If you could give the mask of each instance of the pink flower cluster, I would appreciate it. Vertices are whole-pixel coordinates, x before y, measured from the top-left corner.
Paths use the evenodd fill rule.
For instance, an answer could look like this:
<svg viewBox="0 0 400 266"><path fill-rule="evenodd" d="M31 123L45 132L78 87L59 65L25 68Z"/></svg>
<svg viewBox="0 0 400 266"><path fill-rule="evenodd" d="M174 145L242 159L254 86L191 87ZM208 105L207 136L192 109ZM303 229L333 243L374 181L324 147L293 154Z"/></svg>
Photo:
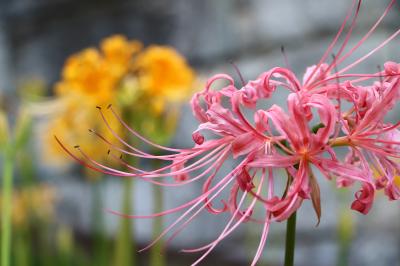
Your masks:
<svg viewBox="0 0 400 266"><path fill-rule="evenodd" d="M370 74L348 74L349 70L363 61L398 35L400 31L396 32L363 57L344 67L339 67L374 31L393 5L393 0L379 19L360 41L344 53L358 14L360 1L353 1L353 5L346 17L339 31L318 64L308 67L301 83L289 68L277 67L263 73L257 78L240 87L236 86L232 77L225 74L219 74L209 79L203 91L194 94L191 104L194 115L200 124L193 134L194 147L187 149L174 149L152 143L130 128L113 109L109 108L120 122L134 135L146 143L163 151L163 155L153 155L130 145L119 136L114 135L124 147L118 146L96 133L112 149L130 156L165 161L167 165L151 171L136 168L117 156L109 153L129 171L116 169L93 160L79 148L82 158L70 153L83 164L97 171L116 176L139 178L160 186L179 187L197 181L203 182L202 193L190 201L178 207L148 216L124 216L136 218L149 218L179 212L184 212L155 241L159 239L175 228L172 238L183 229L204 209L213 214L230 213L231 218L219 236L212 242L199 248L183 251L188 252L205 252L193 265L199 263L219 242L230 234L243 222L252 221L261 223L263 227L259 246L252 264L256 263L262 254L271 221L285 221L301 206L304 200L311 200L319 220L321 214L320 191L314 171L318 171L329 180L335 179L338 187L359 186L351 208L366 215L371 210L376 190L383 189L390 200L400 199L400 189L394 182L395 176L400 174L400 168L396 158L400 158L400 122L392 123L386 121L387 114L398 101L400 90L400 64L387 61L378 72ZM276 105L267 107L262 104L263 100L268 99L281 88L289 90L286 109ZM348 23L349 27L341 45L330 63L326 63ZM220 174L225 161L232 157L237 164L229 173ZM224 80L227 85L218 90L210 89L216 80ZM348 151L346 158L337 157L337 147L345 147ZM255 217L255 206L261 206L264 211L262 218ZM216 201L228 188L230 196L216 205ZM108 124L100 108L104 123ZM282 183L286 185L286 189L282 190Z"/></svg>

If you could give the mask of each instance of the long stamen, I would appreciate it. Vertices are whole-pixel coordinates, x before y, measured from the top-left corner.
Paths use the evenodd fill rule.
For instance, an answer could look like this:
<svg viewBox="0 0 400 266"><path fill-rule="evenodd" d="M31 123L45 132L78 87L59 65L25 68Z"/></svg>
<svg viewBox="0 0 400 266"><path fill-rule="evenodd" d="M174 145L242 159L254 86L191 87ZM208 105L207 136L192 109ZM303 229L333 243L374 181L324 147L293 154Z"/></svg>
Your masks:
<svg viewBox="0 0 400 266"><path fill-rule="evenodd" d="M351 7L349 9L345 18L336 35L331 43L321 58L319 62L309 77L305 80L304 85L304 86L308 86L308 82L313 78L319 68L329 55L331 52L336 43L337 43L338 39L342 33L346 24L352 13L354 6L358 0L353 0L352 3Z"/></svg>
<svg viewBox="0 0 400 266"><path fill-rule="evenodd" d="M219 236L204 254L195 262L190 266L193 266L198 265L215 247L225 236L224 235L229 228L231 224L232 224L234 220L236 215L235 214L239 211L239 207L232 216L231 218L225 227L222 232ZM244 192L239 204L240 207L242 205L247 194L247 192ZM241 221L240 222L241 224Z"/></svg>
<svg viewBox="0 0 400 266"><path fill-rule="evenodd" d="M345 67L338 72L338 74L342 74L342 73L346 72L355 66L362 62L373 54L377 51L379 50L396 37L400 34L400 29L395 32L388 38L375 48L365 55L359 59Z"/></svg>
<svg viewBox="0 0 400 266"><path fill-rule="evenodd" d="M169 242L179 234L182 230L184 228L191 222L193 217L190 218L192 219L187 220L180 229L176 231L168 240L168 242ZM225 233L227 229L233 221L235 219L236 215L232 215L232 216L230 220L226 226L223 231L217 239L218 239ZM240 202L239 205L240 207L244 202L244 200L247 194L247 192L245 192L242 197ZM203 250L209 247L214 246L212 245L216 242L214 241L213 240L212 244L208 244L206 248L204 247L203 247L202 251ZM239 209L238 209L233 213L236 214L239 212ZM181 252L187 252L187 250L185 250ZM200 251L202 250L198 250L196 251Z"/></svg>
<svg viewBox="0 0 400 266"><path fill-rule="evenodd" d="M346 46L351 36L353 30L356 24L357 18L358 17L361 5L361 0L359 0L356 9L355 14L352 19L350 26L350 27L341 46L336 54L336 56L334 55L331 63L328 67L324 72L324 74L329 73L329 71L333 68L335 69L335 73L337 73L337 64L338 66L339 62L337 62L337 57L338 59Z"/></svg>
<svg viewBox="0 0 400 266"><path fill-rule="evenodd" d="M341 109L341 104L340 87L340 82L338 76L336 80L337 86L337 96L338 108L337 115L338 115L337 119L337 123L334 134L333 141L338 137L340 130L340 126L342 118L341 115L342 114ZM337 66L336 64L334 65L335 73L339 72L337 70ZM336 56L333 54L332 53L333 61L336 61Z"/></svg>
<svg viewBox="0 0 400 266"><path fill-rule="evenodd" d="M163 216L181 211L181 210L198 203L203 202L204 198L208 197L208 196L225 182L231 182L233 179L237 171L239 171L245 162L243 162L237 166L212 188L205 193L186 203L174 208L169 209L165 211L157 213L154 213L150 215L134 215L124 214L117 211L111 210L106 210L111 213L125 218L144 219L152 218L156 217ZM228 179L228 178L233 177L232 179Z"/></svg>
<svg viewBox="0 0 400 266"><path fill-rule="evenodd" d="M400 76L400 74L385 74L377 72L378 73L370 74L345 74L339 75L336 73L324 79L313 84L311 85L313 86L308 87L310 92L317 93L319 93L326 88L325 86L321 87L318 87L330 81L335 80L338 78L342 79L355 78L359 78L357 79L350 80L352 84L353 84L365 81L370 79L383 77L387 77Z"/></svg>
<svg viewBox="0 0 400 266"><path fill-rule="evenodd" d="M153 155L140 150L132 146L125 142L126 143L122 143L131 150L135 151L136 153L128 151L124 149L117 146L110 141L102 135L96 131L92 129L89 129L89 132L93 134L108 145L109 147L122 153L128 155L136 157L147 158L147 159L172 160L176 157L176 154L170 155ZM116 134L114 135L115 131L111 133L113 133L114 136L118 136Z"/></svg>
<svg viewBox="0 0 400 266"><path fill-rule="evenodd" d="M190 208L174 222L169 226L157 237L148 245L139 251L140 252L144 251L148 249L154 245L157 242L166 234L177 224L184 218L195 208L203 202L204 201L200 200L196 203ZM219 184L223 184L221 188L212 196L210 198L211 200L217 197L227 185L234 180L234 176L230 175L232 176L227 175L224 179L219 182ZM202 195L202 198L204 198L211 194L210 189L208 192ZM202 210L206 207L205 204L199 209Z"/></svg>
<svg viewBox="0 0 400 266"><path fill-rule="evenodd" d="M111 105L107 107L112 112L115 117L128 131L141 140L146 143L154 147L164 150L175 152L181 152L186 150L184 149L177 149L171 148L157 144L154 143L144 137L127 125L125 121L118 115Z"/></svg>
<svg viewBox="0 0 400 266"><path fill-rule="evenodd" d="M381 16L363 38L347 53L338 60L337 64L339 64L349 57L350 55L364 43L375 30L379 24L380 24L384 17L386 17L386 16L393 6L393 4L397 1L395 0L391 0L391 1L387 7L384 12Z"/></svg>
<svg viewBox="0 0 400 266"><path fill-rule="evenodd" d="M221 234L216 240L209 244L205 246L199 248L193 249L185 249L181 251L183 252L188 252L186 253L196 252L204 250L208 248L207 252L205 253L193 264L191 265L196 265L207 256L220 241L226 237L238 227L250 214L253 210L257 200L258 199L254 198L245 213L233 226L229 228L230 225L233 221L236 216L237 215L233 215L230 221ZM261 178L261 179L257 193L260 193L261 188L263 184L265 176L265 172L264 172Z"/></svg>
<svg viewBox="0 0 400 266"><path fill-rule="evenodd" d="M207 169L198 175L187 180L181 181L177 183L165 183L152 180L154 179L152 178L163 177L164 175L151 175L149 174L137 175L138 178L145 180L154 184L167 187L170 186L174 187L175 186L180 186L188 184L198 180L209 173L210 171L214 170L214 172L217 172L213 169L226 157L227 151L224 152L220 152L223 154L218 154L218 155L210 159L207 163L214 161L214 163L210 165ZM165 175L167 177L185 173L188 173L186 172L180 172L176 171L178 172L170 173ZM128 163L126 167L129 167Z"/></svg>
<svg viewBox="0 0 400 266"><path fill-rule="evenodd" d="M269 211L266 211L265 218L265 224L264 224L261 236L259 245L256 252L255 256L252 262L251 266L255 266L258 261L260 258L264 249L270 226L270 221L271 215Z"/></svg>

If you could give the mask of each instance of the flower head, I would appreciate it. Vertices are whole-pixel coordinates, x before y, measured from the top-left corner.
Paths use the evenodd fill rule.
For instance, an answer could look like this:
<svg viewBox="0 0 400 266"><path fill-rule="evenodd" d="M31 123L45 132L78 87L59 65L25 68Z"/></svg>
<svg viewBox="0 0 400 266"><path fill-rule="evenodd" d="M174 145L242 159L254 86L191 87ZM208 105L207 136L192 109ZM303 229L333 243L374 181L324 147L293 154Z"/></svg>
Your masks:
<svg viewBox="0 0 400 266"><path fill-rule="evenodd" d="M62 80L56 84L55 90L56 94L60 96L68 94L72 92L79 93L91 99L97 104L103 104L114 100L116 90L118 84L127 72L131 64L132 57L140 51L142 45L137 41L128 41L124 36L118 35L114 35L103 40L101 44L101 50L94 48L87 48L80 52L69 57L66 62L62 74Z"/></svg>
<svg viewBox="0 0 400 266"><path fill-rule="evenodd" d="M227 212L232 216L221 233L213 242L195 249L186 249L185 252L205 252L193 265L197 265L220 242L244 222L260 222L263 227L259 247L251 265L256 265L264 247L271 222L286 220L301 206L304 200L311 200L319 221L322 212L320 191L314 168L329 180L336 179L338 187L356 185L358 189L350 208L365 214L371 210L376 190L382 188L390 199L398 199L400 195L396 181L400 168L394 159L399 157L398 121L395 125L383 119L398 101L400 88L400 65L392 62L384 63L384 70L371 74L353 74L348 72L399 34L400 30L396 32L369 53L345 67L340 66L372 33L393 5L393 0L379 19L362 39L347 52L343 54L355 24L361 1L354 1L338 33L318 63L306 69L302 83L289 68L277 67L262 73L258 78L240 86L236 85L232 77L225 74L219 74L209 79L203 91L194 94L191 103L194 116L200 123L192 135L195 147L183 149L170 148L156 144L144 138L126 124L112 107L108 109L125 128L143 142L163 151L164 155L154 155L141 150L120 139L122 145L114 145L102 136L98 136L113 150L127 155L147 159L165 161L167 165L151 171L131 167L122 159L112 156L131 171L115 169L95 161L83 150L78 148L81 157L71 152L59 141L66 151L81 163L94 170L117 176L137 178L165 187L181 187L189 183L201 181L203 185L202 193L188 202L170 210L146 216L120 214L127 217L146 218L159 216L183 211L182 215L159 236L156 241L175 228L170 240L183 229L204 209L215 215ZM288 111L277 105L261 108L258 103L275 93L280 89L287 89L290 93L286 102ZM329 64L328 58L348 22L350 26L338 51ZM237 163L229 173L221 174L223 165L227 159L232 157ZM347 147L349 151L345 158L338 158L337 147ZM218 90L212 88L216 80L224 80L227 84ZM254 210L256 205L260 205L264 211L261 221ZM230 189L229 196L216 204L216 199L222 197L222 191ZM254 113L250 120L244 113L245 109ZM104 117L105 111L99 110L104 122L109 123ZM276 174L282 170L287 173L287 177ZM282 189L278 184L284 182L287 188ZM379 179L375 178L374 170L379 174ZM250 203L246 205L246 198L251 198ZM348 109L341 102L347 102Z"/></svg>
<svg viewBox="0 0 400 266"><path fill-rule="evenodd" d="M185 98L188 92L186 88L190 88L194 80L194 74L192 69L187 64L185 58L180 55L175 49L169 47L153 45L147 48L139 55L133 68L134 70L138 71L139 82L142 89L152 96L158 98L164 98L170 101L178 101Z"/></svg>
<svg viewBox="0 0 400 266"><path fill-rule="evenodd" d="M87 153L97 160L102 161L106 158L108 147L103 145L96 145L96 139L88 134L88 126L108 139L113 136L106 126L98 117L98 111L93 107L106 105L113 103L118 112L122 112L125 119L142 133L147 136L162 142L167 142L171 137L174 131L179 112L179 104L187 97L193 86L195 75L183 56L171 47L152 45L143 50L141 42L134 40L127 40L123 35L116 35L103 39L99 48L87 48L71 56L67 59L62 72L62 79L55 86L57 108L55 118L47 125L50 135L45 134L45 140L47 144L45 152L46 158L54 162L65 163L65 158L58 145L54 145L53 135L61 136L66 143L85 145ZM104 114L116 134L122 134L118 121L110 119L109 114ZM141 113L149 114L145 117Z"/></svg>

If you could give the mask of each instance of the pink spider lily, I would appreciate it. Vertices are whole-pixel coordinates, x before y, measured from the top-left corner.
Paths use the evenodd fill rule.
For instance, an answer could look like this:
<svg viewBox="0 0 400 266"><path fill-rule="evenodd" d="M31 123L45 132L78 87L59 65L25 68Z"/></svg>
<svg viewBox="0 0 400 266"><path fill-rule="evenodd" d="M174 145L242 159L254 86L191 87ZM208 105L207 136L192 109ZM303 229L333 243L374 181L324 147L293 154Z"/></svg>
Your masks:
<svg viewBox="0 0 400 266"><path fill-rule="evenodd" d="M340 64L357 50L375 30L396 1L392 0L382 15L367 33L345 53L350 36L355 26L361 2L354 0L337 34L318 63L308 68L301 83L289 68L277 67L263 73L257 79L237 88L232 77L225 74L219 74L209 79L203 91L195 94L191 102L193 113L200 125L192 134L194 148L178 149L161 146L149 141L127 125L111 106L108 108L127 130L143 142L162 151L164 155L154 155L131 145L113 131L103 113L103 109L99 108L100 115L120 144L116 145L96 132L91 131L110 147L110 156L122 165L123 169L116 169L93 160L78 146L79 156L74 154L57 139L61 146L77 161L93 170L116 176L138 178L157 185L168 187L182 187L187 184L198 181L203 183L202 193L188 202L172 209L149 215L131 215L115 213L130 218L151 218L179 212L184 212L156 238L146 249L175 229L167 240L170 241L204 210L216 215L228 212L232 215L226 226L215 240L208 244L198 248L182 250L186 252L205 252L193 265L197 265L225 238L244 222L257 222L263 227L259 245L251 265L255 265L263 252L271 221L285 221L299 208L304 200L311 199L319 222L321 214L320 192L318 183L312 169L316 169L330 180L335 178L338 187L356 184L361 185L350 208L365 214L371 209L376 189L383 189L391 200L400 198L400 189L393 182L394 176L400 174L399 164L393 159L400 157L400 122L393 124L383 121L398 99L400 87L400 65L392 62L384 63L384 70L371 74L348 74L349 70L359 64L400 34L400 29L368 53L345 67L339 68ZM151 171L134 167L121 157L117 156L116 152L139 158L164 161L167 165ZM275 104L265 109L257 105L261 100L270 98L279 88L289 89L290 93L287 99L287 111ZM341 45L330 63L325 63L348 23L349 27ZM221 175L224 162L231 157L238 163L229 173ZM343 160L336 155L336 147L348 146L349 154ZM219 90L210 89L217 80L224 80L228 84ZM229 197L221 201L218 208L215 203L229 188ZM261 206L264 212L260 219L255 211L256 206ZM253 119L248 119L243 112L253 111ZM287 178L276 174L281 170L287 173ZM342 102L350 103L350 107L345 111ZM286 188L280 191L282 180ZM379 173L379 178L375 177L374 170Z"/></svg>

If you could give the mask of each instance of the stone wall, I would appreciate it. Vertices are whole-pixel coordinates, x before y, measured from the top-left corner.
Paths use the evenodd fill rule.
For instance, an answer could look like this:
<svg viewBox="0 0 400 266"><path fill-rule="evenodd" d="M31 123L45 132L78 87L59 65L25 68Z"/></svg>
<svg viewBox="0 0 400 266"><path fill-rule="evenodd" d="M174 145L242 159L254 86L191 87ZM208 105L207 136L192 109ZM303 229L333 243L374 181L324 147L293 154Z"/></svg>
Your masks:
<svg viewBox="0 0 400 266"><path fill-rule="evenodd" d="M347 0L328 1L260 0L245 1L241 0L201 1L189 0L155 1L138 0L134 1L112 0L91 1L53 0L17 0L10 2L0 2L0 88L11 94L19 77L42 76L51 83L57 80L64 61L67 56L85 47L97 44L103 37L115 33L121 33L148 43L170 44L178 48L204 76L220 71L234 73L228 62L234 59L246 78L255 78L258 73L274 66L284 64L280 49L280 45L285 45L290 65L298 75L302 75L306 66L315 63L320 57L339 27L351 2ZM356 221L355 240L352 245L351 265L399 265L400 257L398 250L400 244L399 203L389 203L381 196L369 217L353 214ZM340 202L341 196L332 191L332 185L319 176L322 186L323 208L323 219L319 227L315 228L315 220L310 203L299 212L298 265L334 265L337 250L336 239L336 226L339 207L350 205L352 194ZM51 178L58 173L46 173L50 180L59 186L62 200L60 219L74 223L79 230L90 231L91 222L88 215L91 203L89 185L66 178ZM183 233L174 244L176 248L213 239L224 224L222 219L211 219L205 215L196 221L189 231ZM355 43L369 28L384 10L387 1L366 1L361 10L360 17L350 45ZM378 30L352 58L358 58L373 48L399 27L398 4ZM240 244L250 235L256 239L260 232L250 227L242 230L220 247L220 253L228 249L232 260L245 261L246 253ZM270 263L278 265L282 257L284 224L273 224L265 257ZM375 71L377 65L389 58L400 61L399 38L386 48L356 69L360 70ZM196 126L188 110L184 115L174 143L178 146L191 146L190 133ZM118 180L110 179L104 183L106 206L112 209L118 209L121 195L121 187ZM152 188L145 184L137 184L135 192L135 208L139 213L151 212L151 199L143 200ZM139 221L136 232L141 241L149 241L151 224L147 221ZM178 196L172 193L166 195L167 206L173 206L176 202L191 198L196 187ZM107 216L107 229L111 235L115 230L118 218L113 216ZM272 101L283 103L284 97L277 95Z"/></svg>

